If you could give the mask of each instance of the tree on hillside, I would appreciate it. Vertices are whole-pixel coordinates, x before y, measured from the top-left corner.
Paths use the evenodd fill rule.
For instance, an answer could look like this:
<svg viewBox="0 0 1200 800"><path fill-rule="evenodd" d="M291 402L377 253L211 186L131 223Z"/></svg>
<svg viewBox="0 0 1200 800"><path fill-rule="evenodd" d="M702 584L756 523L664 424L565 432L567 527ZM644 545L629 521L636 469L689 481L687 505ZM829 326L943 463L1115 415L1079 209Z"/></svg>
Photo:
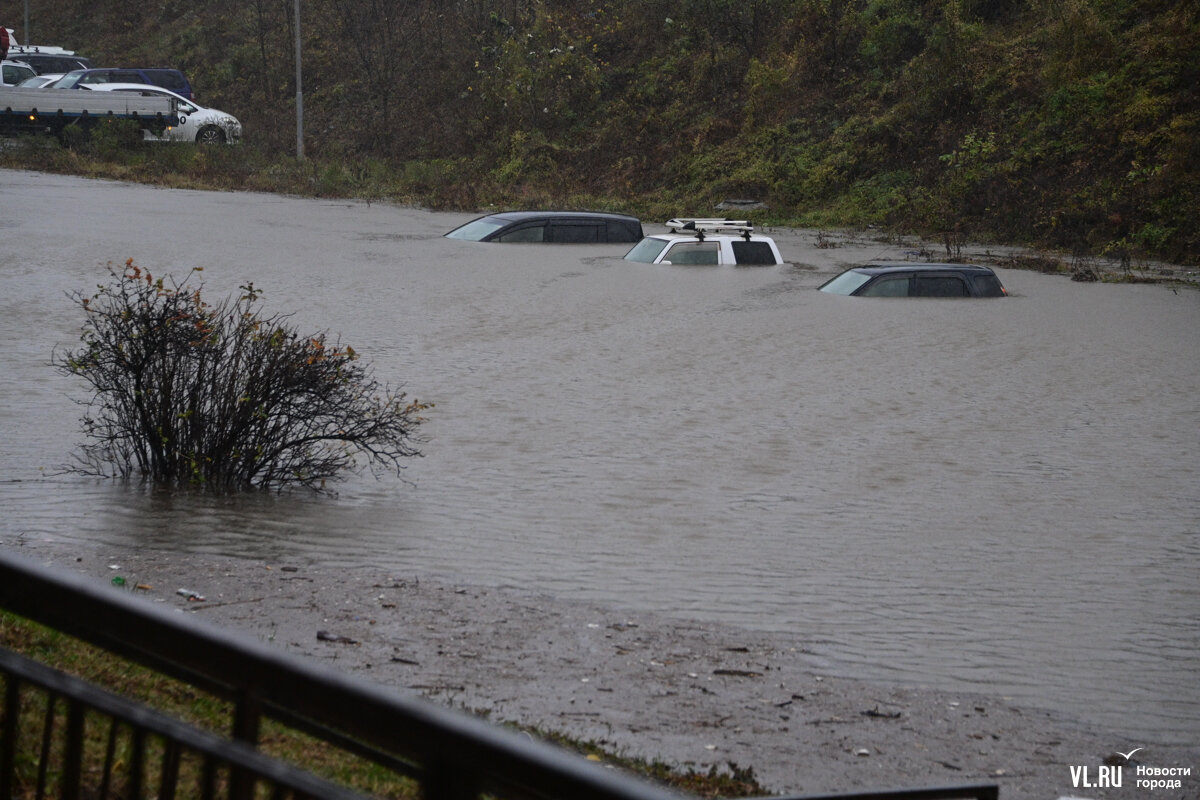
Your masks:
<svg viewBox="0 0 1200 800"><path fill-rule="evenodd" d="M405 458L416 456L414 433L426 405L379 384L350 347L327 343L325 335L300 336L283 315L263 317L256 311L262 292L249 283L238 297L211 306L201 299L201 289L154 278L129 260L122 271L110 266L111 281L92 295L70 294L86 314L79 349L54 355L53 363L61 372L83 378L93 391L83 423L88 439L79 458L84 472L115 477L139 477L156 485L230 491L257 488L276 490L298 486L320 491L364 456L371 465L399 471Z"/></svg>

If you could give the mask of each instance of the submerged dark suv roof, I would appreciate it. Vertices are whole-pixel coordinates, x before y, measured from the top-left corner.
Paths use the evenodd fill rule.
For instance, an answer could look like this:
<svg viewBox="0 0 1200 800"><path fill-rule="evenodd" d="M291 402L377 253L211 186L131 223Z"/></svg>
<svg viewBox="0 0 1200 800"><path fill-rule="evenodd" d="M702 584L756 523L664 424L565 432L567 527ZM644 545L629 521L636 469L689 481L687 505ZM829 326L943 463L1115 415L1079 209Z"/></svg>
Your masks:
<svg viewBox="0 0 1200 800"><path fill-rule="evenodd" d="M1007 291L992 269L983 266L968 264L897 262L877 262L848 269L819 287L822 292L854 296L901 297L1002 297L1007 295Z"/></svg>
<svg viewBox="0 0 1200 800"><path fill-rule="evenodd" d="M477 218L447 233L445 237L474 241L572 243L638 242L643 236L640 220L632 216L608 212L558 211L511 211L492 214Z"/></svg>

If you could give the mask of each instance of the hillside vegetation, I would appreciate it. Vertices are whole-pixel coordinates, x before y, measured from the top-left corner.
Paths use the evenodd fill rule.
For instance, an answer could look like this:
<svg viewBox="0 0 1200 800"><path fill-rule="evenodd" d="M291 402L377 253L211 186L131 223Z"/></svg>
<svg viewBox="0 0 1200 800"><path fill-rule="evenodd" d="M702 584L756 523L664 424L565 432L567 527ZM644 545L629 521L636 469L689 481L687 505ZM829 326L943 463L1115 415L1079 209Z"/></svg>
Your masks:
<svg viewBox="0 0 1200 800"><path fill-rule="evenodd" d="M712 214L715 203L732 198L763 201L762 221L819 226L875 225L929 236L1037 244L1075 252L1196 263L1200 257L1200 4L1191 0L327 0L301 0L307 184L317 194L372 194L445 208L504 206L588 206L631 210L649 217ZM235 113L246 125L246 153L232 158L228 185L262 189L272 174L283 177L295 148L294 0L168 0L139 4L106 0L41 0L29 11L32 40L74 48L103 65L178 66L190 76L200 102ZM1 0L0 17L21 34L19 2Z"/></svg>

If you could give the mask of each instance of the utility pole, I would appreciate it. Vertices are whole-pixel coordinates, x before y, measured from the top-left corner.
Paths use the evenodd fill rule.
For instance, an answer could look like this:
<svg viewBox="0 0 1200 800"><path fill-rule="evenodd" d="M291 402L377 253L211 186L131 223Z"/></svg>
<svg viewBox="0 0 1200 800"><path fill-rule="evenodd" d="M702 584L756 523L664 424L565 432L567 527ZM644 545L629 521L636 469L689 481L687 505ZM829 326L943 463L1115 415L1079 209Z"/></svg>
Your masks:
<svg viewBox="0 0 1200 800"><path fill-rule="evenodd" d="M301 54L300 0L295 0L295 64L297 131L297 160L304 160L303 117L303 100Z"/></svg>

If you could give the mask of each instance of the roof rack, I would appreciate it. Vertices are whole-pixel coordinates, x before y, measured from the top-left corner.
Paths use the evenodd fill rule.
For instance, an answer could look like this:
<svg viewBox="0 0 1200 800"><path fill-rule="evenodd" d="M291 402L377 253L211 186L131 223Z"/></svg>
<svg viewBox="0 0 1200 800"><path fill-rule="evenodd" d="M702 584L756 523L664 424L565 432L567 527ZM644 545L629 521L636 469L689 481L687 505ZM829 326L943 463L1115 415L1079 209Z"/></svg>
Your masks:
<svg viewBox="0 0 1200 800"><path fill-rule="evenodd" d="M27 54L44 54L72 56L77 54L73 51L56 46L32 45L11 45L9 51L9 57L12 57Z"/></svg>
<svg viewBox="0 0 1200 800"><path fill-rule="evenodd" d="M740 234L748 241L754 228L749 220L735 220L723 218L674 218L666 221L666 227L672 232L695 233L698 239L703 240L705 234L723 232Z"/></svg>
<svg viewBox="0 0 1200 800"><path fill-rule="evenodd" d="M673 231L683 231L704 230L710 232L721 230L729 230L738 231L753 229L752 223L746 220L735 220L724 218L674 218L666 221L666 226Z"/></svg>

